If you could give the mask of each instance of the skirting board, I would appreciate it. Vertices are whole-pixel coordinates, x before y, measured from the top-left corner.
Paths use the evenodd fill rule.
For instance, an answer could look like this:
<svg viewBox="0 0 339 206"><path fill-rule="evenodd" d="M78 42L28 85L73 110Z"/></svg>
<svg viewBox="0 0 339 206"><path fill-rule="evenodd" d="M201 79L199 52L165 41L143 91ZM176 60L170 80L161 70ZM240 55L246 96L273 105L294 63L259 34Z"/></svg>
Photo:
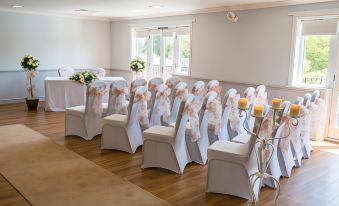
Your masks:
<svg viewBox="0 0 339 206"><path fill-rule="evenodd" d="M7 104L20 103L25 102L25 98L15 98L11 99L0 99L0 105L3 104ZM39 96L38 99L39 97L39 101L45 101L45 97L43 96Z"/></svg>

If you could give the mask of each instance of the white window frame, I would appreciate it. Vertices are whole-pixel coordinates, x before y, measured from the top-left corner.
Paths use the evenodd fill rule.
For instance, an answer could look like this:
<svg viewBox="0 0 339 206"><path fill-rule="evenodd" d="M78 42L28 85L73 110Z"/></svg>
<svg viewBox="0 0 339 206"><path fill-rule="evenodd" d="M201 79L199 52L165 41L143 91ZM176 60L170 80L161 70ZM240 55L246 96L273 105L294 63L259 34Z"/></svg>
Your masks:
<svg viewBox="0 0 339 206"><path fill-rule="evenodd" d="M329 69L327 75L327 80L325 86L318 85L300 84L301 73L301 68L302 61L300 61L300 57L304 54L300 54L305 50L303 50L302 35L301 36L302 28L302 20L313 20L322 19L339 18L339 9L331 9L329 10L310 11L300 12L291 12L287 15L293 16L292 35L291 42L290 63L288 81L288 86L293 87L316 88L333 88L333 81L335 73L335 68ZM334 45L337 45L336 41Z"/></svg>
<svg viewBox="0 0 339 206"><path fill-rule="evenodd" d="M166 22L159 22L149 23L133 24L129 25L131 33L130 34L131 43L130 50L130 61L134 58L136 54L135 55L136 48L134 47L135 35L135 31L139 29L149 28L149 29L161 27L176 27L189 26L190 28L190 50L188 74L184 74L183 73L177 72L178 63L179 59L178 53L179 45L178 41L177 34L175 35L174 42L174 51L175 49L173 60L174 60L173 64L174 68L174 75L185 76L191 76L192 66L192 49L193 27L193 23L197 20L193 19L191 20L176 21ZM148 67L150 67L152 62L152 47L151 34L149 34L148 39L148 46ZM163 38L161 38L162 42ZM164 56L164 52L162 52L163 54ZM162 49L164 48L159 48Z"/></svg>

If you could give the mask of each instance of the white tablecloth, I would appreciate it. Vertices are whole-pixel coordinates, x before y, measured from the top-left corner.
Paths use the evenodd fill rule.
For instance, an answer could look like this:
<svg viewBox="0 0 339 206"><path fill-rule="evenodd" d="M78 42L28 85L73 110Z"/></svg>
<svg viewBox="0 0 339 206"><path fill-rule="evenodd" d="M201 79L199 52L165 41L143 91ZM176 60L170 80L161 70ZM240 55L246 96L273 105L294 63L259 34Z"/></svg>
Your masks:
<svg viewBox="0 0 339 206"><path fill-rule="evenodd" d="M77 82L70 80L66 77L45 77L45 111L65 111L66 108L81 105L85 105L86 97L86 86ZM107 91L111 82L118 80L124 80L124 77L103 77L99 79L107 84ZM108 102L108 92L105 93L104 102Z"/></svg>

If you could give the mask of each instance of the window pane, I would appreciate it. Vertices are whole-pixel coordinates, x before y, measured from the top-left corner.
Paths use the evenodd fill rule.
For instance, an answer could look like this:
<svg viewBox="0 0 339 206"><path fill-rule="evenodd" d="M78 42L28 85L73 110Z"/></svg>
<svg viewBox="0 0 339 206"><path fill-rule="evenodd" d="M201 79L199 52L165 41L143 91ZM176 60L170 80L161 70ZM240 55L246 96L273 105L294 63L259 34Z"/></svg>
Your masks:
<svg viewBox="0 0 339 206"><path fill-rule="evenodd" d="M178 36L179 40L179 60L178 71L176 72L188 74L189 65L190 49L190 35L180 35Z"/></svg>
<svg viewBox="0 0 339 206"><path fill-rule="evenodd" d="M152 47L153 61L153 65L158 65L159 67L160 63L160 35L152 35L152 41L153 49Z"/></svg>
<svg viewBox="0 0 339 206"><path fill-rule="evenodd" d="M136 41L136 56L139 58L144 59L142 60L147 61L147 39L145 38L137 38Z"/></svg>
<svg viewBox="0 0 339 206"><path fill-rule="evenodd" d="M304 57L302 67L302 83L310 85L325 85L326 81L328 66L329 58L330 40L331 36L327 35L315 35L311 36L304 36Z"/></svg>

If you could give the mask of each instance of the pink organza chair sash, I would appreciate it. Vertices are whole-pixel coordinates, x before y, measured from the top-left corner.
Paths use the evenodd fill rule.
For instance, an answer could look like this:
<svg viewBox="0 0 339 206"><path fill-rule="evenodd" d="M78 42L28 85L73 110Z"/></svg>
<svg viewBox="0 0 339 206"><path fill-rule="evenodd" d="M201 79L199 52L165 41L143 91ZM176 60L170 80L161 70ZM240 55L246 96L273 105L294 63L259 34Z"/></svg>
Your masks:
<svg viewBox="0 0 339 206"><path fill-rule="evenodd" d="M302 145L303 147L305 144L306 138L309 138L310 132L311 118L309 109L306 107L302 105L301 107L300 116L301 114L300 121L301 129L300 133L300 137Z"/></svg>
<svg viewBox="0 0 339 206"><path fill-rule="evenodd" d="M207 103L206 109L210 112L211 116L210 114L209 123L208 121L209 128L214 128L214 130L215 134L219 134L221 126L221 115L222 113L221 104L217 97L216 99L213 100Z"/></svg>
<svg viewBox="0 0 339 206"><path fill-rule="evenodd" d="M126 96L128 93L128 87L119 87L121 88L114 87L113 90L113 92L115 96L116 97L114 106L114 110L116 114L127 114L128 112L128 106L126 100Z"/></svg>
<svg viewBox="0 0 339 206"><path fill-rule="evenodd" d="M240 98L240 95L238 94L234 96L230 96L227 100L225 104L227 104L224 106L228 106L230 107L230 111L229 115L228 120L230 124L230 127L232 131L240 131L241 124L240 126L241 121L240 119L238 106L238 102Z"/></svg>
<svg viewBox="0 0 339 206"><path fill-rule="evenodd" d="M164 85L167 88L162 91L158 91L156 96L156 100L159 102L159 106L155 108L155 115L159 116L163 116L163 119L166 123L169 119L169 117L171 113L170 108L170 102L169 97L171 93L171 89Z"/></svg>
<svg viewBox="0 0 339 206"><path fill-rule="evenodd" d="M199 117L198 113L200 109L199 105L198 105L193 102L192 102L188 104L187 104L184 109L184 112L187 112L188 116L189 123L191 127L191 140L192 142L196 142L200 137L199 121Z"/></svg>
<svg viewBox="0 0 339 206"><path fill-rule="evenodd" d="M94 111L95 116L100 117L102 116L103 109L102 104L102 99L106 92L106 88L104 87L95 87L89 86L88 93L88 100L93 99L93 102L91 106L92 108L93 113Z"/></svg>
<svg viewBox="0 0 339 206"><path fill-rule="evenodd" d="M134 103L137 103L137 101L140 105L138 116L140 123L143 127L144 128L148 128L149 126L149 119L148 115L147 102L150 98L151 95L149 91L147 91L143 93L136 93L134 97Z"/></svg>

